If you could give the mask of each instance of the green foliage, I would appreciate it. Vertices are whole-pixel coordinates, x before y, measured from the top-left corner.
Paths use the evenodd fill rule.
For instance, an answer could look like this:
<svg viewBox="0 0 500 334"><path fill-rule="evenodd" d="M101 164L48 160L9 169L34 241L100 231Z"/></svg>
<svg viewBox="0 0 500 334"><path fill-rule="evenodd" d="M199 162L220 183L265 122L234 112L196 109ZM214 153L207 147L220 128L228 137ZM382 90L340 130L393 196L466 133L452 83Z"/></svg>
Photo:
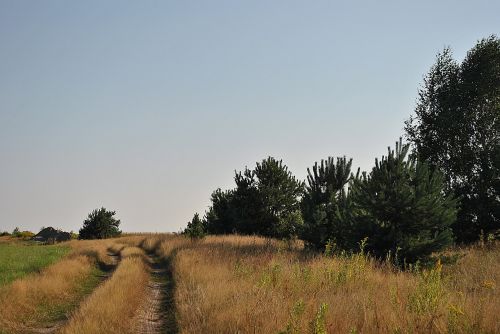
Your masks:
<svg viewBox="0 0 500 334"><path fill-rule="evenodd" d="M121 231L119 230L120 220L118 220L113 217L116 213L115 211L108 211L104 208L94 210L89 214L87 219L84 221L83 226L79 231L79 239L103 239L108 238L115 237L121 234Z"/></svg>
<svg viewBox="0 0 500 334"><path fill-rule="evenodd" d="M443 194L443 177L438 170L433 171L426 163L419 161L414 157L407 158L409 147L400 140L394 152L389 149L387 157L382 157L381 161L376 160L375 165L370 174L363 173L362 177L355 180L352 194L356 207L356 232L359 240L367 236L366 249L379 258L386 258L391 255L397 254L396 259L409 263L425 258L433 252L443 248L452 242L452 235L450 225L455 221L456 213L456 201L450 196Z"/></svg>
<svg viewBox="0 0 500 334"><path fill-rule="evenodd" d="M211 202L212 204L206 214L206 228L208 233L215 234L223 234L232 233L236 228L234 208L234 190L223 191L219 188L212 193L211 198Z"/></svg>
<svg viewBox="0 0 500 334"><path fill-rule="evenodd" d="M19 237L21 232L20 231L19 227L15 227L12 233L10 234L14 237Z"/></svg>
<svg viewBox="0 0 500 334"><path fill-rule="evenodd" d="M29 231L21 231L17 226L13 231L11 235L12 236L18 238L27 239L25 240L29 239L35 235L33 232Z"/></svg>
<svg viewBox="0 0 500 334"><path fill-rule="evenodd" d="M408 303L409 310L418 314L431 314L435 313L444 298L445 293L444 284L441 271L442 267L441 263L439 261L434 268L430 270L426 270L420 273L420 280L414 292L409 296Z"/></svg>
<svg viewBox="0 0 500 334"><path fill-rule="evenodd" d="M37 245L28 245L24 242L15 242L11 243L0 243L0 287L9 283L30 273L39 271L41 269L57 261L69 252L70 248L66 246L58 245L43 246Z"/></svg>
<svg viewBox="0 0 500 334"><path fill-rule="evenodd" d="M445 175L448 192L453 193L461 200L457 220L453 226L454 234L460 242L470 242L478 240L481 233L498 233L500 217L500 41L495 35L480 41L470 50L462 63L456 62L452 57L451 51L447 49L437 56L437 60L425 78L423 87L419 92L419 100L415 111L416 115L408 120L405 127L408 137L416 148L420 158L428 161L432 166L437 168Z"/></svg>
<svg viewBox="0 0 500 334"><path fill-rule="evenodd" d="M351 248L355 246L357 240L353 240L352 235L351 217L353 208L348 192L346 188L348 183L352 179L351 172L352 159L348 160L344 157L336 159L336 164L334 158L331 157L326 160L322 160L320 165L316 162L311 171L308 167L307 184L301 204L301 209L304 221L304 226L302 230L301 237L311 246L318 249L323 249L327 243L341 249Z"/></svg>
<svg viewBox="0 0 500 334"><path fill-rule="evenodd" d="M300 334L303 332L301 326L301 318L303 317L305 310L305 304L303 300L302 299L295 303L290 313L290 319L287 324L286 329L283 331L279 332L279 334Z"/></svg>
<svg viewBox="0 0 500 334"><path fill-rule="evenodd" d="M326 317L326 313L328 310L328 304L324 303L322 303L318 311L315 316L314 320L310 323L311 329L311 334L327 334Z"/></svg>
<svg viewBox="0 0 500 334"><path fill-rule="evenodd" d="M198 213L195 213L195 214L193 218L188 224L183 233L193 239L200 239L204 237L206 235L204 223L203 222L200 218Z"/></svg>
<svg viewBox="0 0 500 334"><path fill-rule="evenodd" d="M236 189L224 192L219 189L212 194L212 205L206 215L208 233L227 233L258 234L266 236L281 238L288 238L296 236L302 224L302 218L300 214L299 199L304 185L293 176L286 165L271 156L256 165L254 170L246 169L242 172L236 172L235 177Z"/></svg>

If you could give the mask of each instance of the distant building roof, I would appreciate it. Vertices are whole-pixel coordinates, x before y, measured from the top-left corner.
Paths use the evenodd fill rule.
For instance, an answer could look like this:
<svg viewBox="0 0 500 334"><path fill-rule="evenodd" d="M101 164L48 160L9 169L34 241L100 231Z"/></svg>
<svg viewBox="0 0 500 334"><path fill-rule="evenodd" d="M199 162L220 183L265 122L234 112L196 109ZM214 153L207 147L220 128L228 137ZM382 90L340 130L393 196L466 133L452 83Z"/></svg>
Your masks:
<svg viewBox="0 0 500 334"><path fill-rule="evenodd" d="M55 229L56 228L50 227L48 227L43 229L37 234L33 237L33 240L38 241L47 241L51 239L57 241L66 241L71 239L71 235L70 233Z"/></svg>

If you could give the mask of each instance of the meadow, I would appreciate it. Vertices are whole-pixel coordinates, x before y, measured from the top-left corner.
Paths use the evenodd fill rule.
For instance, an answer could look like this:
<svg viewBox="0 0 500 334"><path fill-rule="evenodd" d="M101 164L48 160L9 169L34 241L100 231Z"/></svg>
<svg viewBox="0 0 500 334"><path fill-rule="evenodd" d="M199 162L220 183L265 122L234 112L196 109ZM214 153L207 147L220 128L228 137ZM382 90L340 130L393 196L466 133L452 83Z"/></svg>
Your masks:
<svg viewBox="0 0 500 334"><path fill-rule="evenodd" d="M280 333L500 333L500 298L497 285L500 279L500 246L494 242L465 248L455 248L435 255L436 263L425 268L414 267L404 271L395 267L388 261L376 261L360 247L358 252L347 254L320 254L305 250L301 241L288 242L259 237L243 236L210 236L195 241L184 236L165 234L146 234L102 240L65 242L56 246L69 251L54 263L48 263L0 288L0 333ZM54 246L29 246L24 243L9 246L35 248L41 252ZM0 261L13 261L12 253L0 253Z"/></svg>
<svg viewBox="0 0 500 334"><path fill-rule="evenodd" d="M0 238L0 269L0 287L5 285L32 272L36 271L51 264L60 259L69 252L69 247L62 245L52 245L44 247L36 247L35 245L24 242L6 242L7 238L2 238L6 241L2 242Z"/></svg>

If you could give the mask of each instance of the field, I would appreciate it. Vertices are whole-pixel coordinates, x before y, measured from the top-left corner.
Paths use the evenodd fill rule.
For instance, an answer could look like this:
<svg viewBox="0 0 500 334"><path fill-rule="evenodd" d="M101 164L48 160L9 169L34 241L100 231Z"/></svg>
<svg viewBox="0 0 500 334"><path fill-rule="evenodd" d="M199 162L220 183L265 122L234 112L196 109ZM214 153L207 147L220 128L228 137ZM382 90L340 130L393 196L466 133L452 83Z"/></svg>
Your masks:
<svg viewBox="0 0 500 334"><path fill-rule="evenodd" d="M37 266L32 270L12 270L22 272L14 281L6 271L0 272L0 281L13 280L0 288L0 333L290 333L500 333L498 282L500 278L500 247L495 243L454 250L435 255L442 259L431 267L402 271L387 263L377 262L361 250L357 253L329 256L308 252L299 241L287 242L257 237L229 236L210 236L200 240L165 234L148 235L144 234L97 241L71 241L55 246L35 246L11 243L1 245L0 264L10 263L10 268L25 268L11 263L24 262L23 253ZM56 252L59 257L43 263L32 259L44 252Z"/></svg>
<svg viewBox="0 0 500 334"><path fill-rule="evenodd" d="M15 280L49 265L55 262L68 253L69 247L62 245L55 245L43 247L38 247L24 243L17 243L7 242L7 238L4 238L4 242L0 241L0 287Z"/></svg>

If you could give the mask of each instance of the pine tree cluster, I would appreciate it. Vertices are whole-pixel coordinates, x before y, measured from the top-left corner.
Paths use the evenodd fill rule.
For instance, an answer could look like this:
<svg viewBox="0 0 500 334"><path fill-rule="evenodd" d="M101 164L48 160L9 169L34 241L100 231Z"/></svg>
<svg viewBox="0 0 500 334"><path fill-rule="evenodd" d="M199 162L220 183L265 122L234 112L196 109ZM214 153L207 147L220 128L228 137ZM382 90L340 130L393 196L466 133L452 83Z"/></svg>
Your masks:
<svg viewBox="0 0 500 334"><path fill-rule="evenodd" d="M390 258L399 263L411 263L426 259L431 253L444 248L454 242L473 242L485 234L495 238L499 237L500 201L500 41L495 35L477 42L462 64L455 63L448 48L440 55L425 80L416 110L416 116L405 123L407 136L414 149L400 139L396 144L395 150L388 149L387 156L375 160L375 165L369 173L351 172L352 160L345 157L329 158L313 165L304 183L296 179L281 161L271 157L257 163L255 168L235 173L235 188L225 191L218 189L212 193L210 207L201 220L197 213L186 229L186 234L254 234L279 238L301 238L312 248L323 250L328 245L329 251L354 251L362 241L365 249L378 258Z"/></svg>

